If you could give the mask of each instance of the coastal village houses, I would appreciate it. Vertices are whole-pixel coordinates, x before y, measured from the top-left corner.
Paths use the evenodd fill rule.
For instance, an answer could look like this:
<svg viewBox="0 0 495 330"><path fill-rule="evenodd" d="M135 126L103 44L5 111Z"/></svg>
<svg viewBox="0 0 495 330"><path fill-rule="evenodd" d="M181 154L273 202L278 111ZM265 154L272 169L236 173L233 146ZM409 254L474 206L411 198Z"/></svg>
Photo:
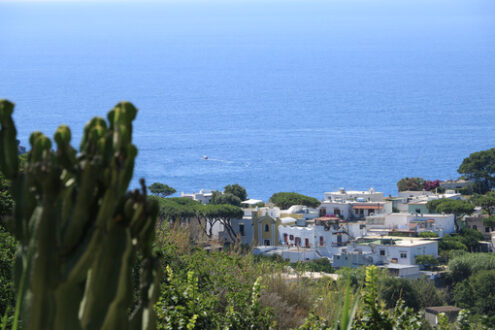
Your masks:
<svg viewBox="0 0 495 330"><path fill-rule="evenodd" d="M320 206L316 209L295 205L285 211L269 203L263 207L258 207L262 201L258 200L250 200L243 202L244 216L240 219L232 219L232 227L237 234L239 243L251 246L254 254L278 255L293 262L310 260L320 258L327 258L334 267L356 267L373 264L385 268L396 276L412 278L419 275L419 267L415 262L416 257L422 255L438 256L438 238L418 238L422 232L436 233L439 238L455 232L455 218L453 214L436 214L425 208L428 201L441 198L461 199L461 195L452 190L441 194L424 191L410 191L402 192L396 197L386 197L372 188L364 191L348 191L342 188L337 191L324 193ZM200 193L182 195L204 203L208 203L209 191L201 190ZM227 243L233 243L218 222L214 231L215 237ZM489 240L495 237L492 227L485 234Z"/></svg>

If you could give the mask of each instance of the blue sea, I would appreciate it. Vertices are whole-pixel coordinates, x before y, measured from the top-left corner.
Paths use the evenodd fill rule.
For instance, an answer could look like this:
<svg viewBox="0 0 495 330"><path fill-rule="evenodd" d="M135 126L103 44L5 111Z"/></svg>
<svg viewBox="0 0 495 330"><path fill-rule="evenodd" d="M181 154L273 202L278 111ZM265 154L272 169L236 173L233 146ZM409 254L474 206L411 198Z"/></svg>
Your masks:
<svg viewBox="0 0 495 330"><path fill-rule="evenodd" d="M83 126L94 115L104 116L119 100L130 100L140 109L134 130L134 139L139 149L133 184L142 176L150 183L157 181L166 183L183 192L222 188L229 183L239 183L247 188L249 197L266 200L277 191L294 191L320 198L324 192L344 187L348 189L374 189L396 195L396 182L404 176L418 176L430 179L449 179L458 177L457 167L472 152L495 147L495 0L310 0L150 1L106 2L84 1L0 1L0 97L16 102L15 118L22 143L26 146L30 132L40 130L51 136L59 124L68 124L73 130L74 144L78 146Z"/></svg>

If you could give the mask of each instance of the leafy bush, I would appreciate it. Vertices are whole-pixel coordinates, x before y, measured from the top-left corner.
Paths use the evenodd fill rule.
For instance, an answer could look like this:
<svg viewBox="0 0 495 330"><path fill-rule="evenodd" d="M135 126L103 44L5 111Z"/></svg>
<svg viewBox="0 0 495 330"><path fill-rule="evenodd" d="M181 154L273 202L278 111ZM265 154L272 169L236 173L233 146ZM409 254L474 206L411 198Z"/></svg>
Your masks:
<svg viewBox="0 0 495 330"><path fill-rule="evenodd" d="M335 270L332 266L330 262L327 258L318 258L320 259L315 259L308 262L305 262L304 265L305 265L307 270L315 272L320 272L333 273Z"/></svg>
<svg viewBox="0 0 495 330"><path fill-rule="evenodd" d="M427 238L437 238L440 236L437 234L438 233L425 231L423 232L418 233L418 237Z"/></svg>
<svg viewBox="0 0 495 330"><path fill-rule="evenodd" d="M435 266L439 264L438 259L431 255L418 255L417 257L416 255L415 262L416 264L428 267L431 266Z"/></svg>
<svg viewBox="0 0 495 330"><path fill-rule="evenodd" d="M380 290L380 295L381 299L385 302L387 308L393 308L396 304L399 299L404 300L406 306L410 307L416 310L418 310L420 306L418 294L417 293L412 285L410 280L406 279L389 277L382 280Z"/></svg>
<svg viewBox="0 0 495 330"><path fill-rule="evenodd" d="M495 321L495 269L490 270L482 270L474 274L462 282L457 284L454 289L454 300L457 306L463 308L467 308L479 315L482 315L487 317L493 321Z"/></svg>
<svg viewBox="0 0 495 330"><path fill-rule="evenodd" d="M309 207L315 208L320 205L320 201L315 198L296 193L292 192L280 192L272 195L269 201L273 203L277 206L283 209L287 209L294 205L303 205Z"/></svg>
<svg viewBox="0 0 495 330"><path fill-rule="evenodd" d="M490 270L495 269L495 255L490 253L467 253L451 259L448 264L449 272L454 282L460 282L468 278L473 274L479 271L484 270Z"/></svg>

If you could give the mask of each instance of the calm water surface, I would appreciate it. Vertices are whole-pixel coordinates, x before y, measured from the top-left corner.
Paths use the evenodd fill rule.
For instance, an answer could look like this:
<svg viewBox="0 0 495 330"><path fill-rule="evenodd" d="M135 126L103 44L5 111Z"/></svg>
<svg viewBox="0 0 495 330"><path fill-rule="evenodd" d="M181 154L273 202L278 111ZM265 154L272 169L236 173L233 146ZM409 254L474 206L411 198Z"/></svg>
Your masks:
<svg viewBox="0 0 495 330"><path fill-rule="evenodd" d="M220 189L227 184L237 182L246 187L250 197L264 199L279 191L296 191L320 198L324 192L343 187L350 189L375 189L390 194L396 193L395 183L403 176L420 176L432 179L456 178L458 165L469 153L495 146L495 4L494 0L404 1L236 1L227 2L152 2L146 3L24 2L0 1L0 96L16 101L16 120L21 141L26 145L30 131L41 130L51 136L60 123L71 125L77 146L83 125L94 115L104 115L117 101L125 99L134 102L140 109L134 133L139 150L134 185L139 177L167 183L180 191L197 191L202 188ZM209 161L201 160L201 155L209 155Z"/></svg>

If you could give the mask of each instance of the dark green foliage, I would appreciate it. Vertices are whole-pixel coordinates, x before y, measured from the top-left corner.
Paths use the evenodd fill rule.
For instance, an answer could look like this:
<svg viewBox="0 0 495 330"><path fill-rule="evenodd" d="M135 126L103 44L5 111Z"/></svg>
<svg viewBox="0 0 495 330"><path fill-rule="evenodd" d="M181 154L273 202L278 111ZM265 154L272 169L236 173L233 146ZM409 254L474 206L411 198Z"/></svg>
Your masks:
<svg viewBox="0 0 495 330"><path fill-rule="evenodd" d="M280 192L272 195L269 201L273 203L277 206L283 209L287 209L294 205L303 205L308 207L315 208L319 206L320 202L315 198L296 193L292 192Z"/></svg>
<svg viewBox="0 0 495 330"><path fill-rule="evenodd" d="M14 259L16 248L16 242L13 236L5 230L5 228L0 223L0 317L4 315L9 307L13 311L15 304L15 298L13 284L13 273Z"/></svg>
<svg viewBox="0 0 495 330"><path fill-rule="evenodd" d="M156 182L149 186L148 188L152 194L162 197L166 197L175 193L176 191L175 189L165 184Z"/></svg>
<svg viewBox="0 0 495 330"><path fill-rule="evenodd" d="M362 311L357 315L356 320L352 328L355 329L382 329L386 330L399 329L420 329L424 321L420 314L415 313L413 309L405 306L403 299L399 298L401 295L393 302L394 309L390 312L381 308L378 297L379 293L378 288L378 273L375 266L371 266L366 268L366 285L363 291L362 304Z"/></svg>
<svg viewBox="0 0 495 330"><path fill-rule="evenodd" d="M406 279L397 278L389 277L382 281L380 289L380 295L381 299L386 303L387 308L393 308L396 304L399 299L404 300L406 306L410 307L416 310L418 310L420 306L418 294L413 287L410 280Z"/></svg>
<svg viewBox="0 0 495 330"><path fill-rule="evenodd" d="M465 253L458 256L451 258L448 264L449 272L454 282L460 282L466 279L476 272L483 270L490 270L495 269L495 254L489 253Z"/></svg>
<svg viewBox="0 0 495 330"><path fill-rule="evenodd" d="M425 278L421 278L416 280L411 281L411 285L413 289L416 293L417 300L420 307L423 308L433 306L441 306L446 304L446 292L442 291L435 287L434 282Z"/></svg>
<svg viewBox="0 0 495 330"><path fill-rule="evenodd" d="M467 251L468 249L466 245L462 242L462 237L458 235L445 235L442 239L439 244L439 249L442 250L462 250Z"/></svg>
<svg viewBox="0 0 495 330"><path fill-rule="evenodd" d="M471 197L470 200L474 205L479 206L487 213L490 215L492 214L495 207L495 192L489 192L484 195L476 194Z"/></svg>
<svg viewBox="0 0 495 330"><path fill-rule="evenodd" d="M224 193L227 194L231 194L237 197L242 201L248 200L247 199L247 194L246 189L238 184L231 184L233 185L228 185L224 187Z"/></svg>
<svg viewBox="0 0 495 330"><path fill-rule="evenodd" d="M425 231L423 232L418 233L418 237L427 238L436 238L440 236L437 234L438 233Z"/></svg>
<svg viewBox="0 0 495 330"><path fill-rule="evenodd" d="M108 115L108 122L101 118L93 118L85 127L79 153L70 145L71 133L68 127L60 125L54 136L57 148L53 151L51 140L38 131L30 136L31 149L28 153L23 171L19 171L15 126L12 119L13 104L7 101L0 101L0 170L11 183L11 191L15 204L13 216L8 225L20 245L19 253L16 257L15 276L15 285L22 311L23 327L30 329L66 329L99 328L103 329L154 328L152 308L158 291L154 281L158 278L159 262L152 250L155 218L158 210L156 203L147 200L143 181L141 190L126 192L133 172L134 162L137 151L132 142L132 123L138 110L128 102L119 103ZM139 299L135 309L129 314L133 294L130 277L137 253L142 257Z"/></svg>
<svg viewBox="0 0 495 330"><path fill-rule="evenodd" d="M423 178L413 177L412 178L406 177L397 182L397 185L399 192L404 191L419 191L423 190L423 186L425 181Z"/></svg>
<svg viewBox="0 0 495 330"><path fill-rule="evenodd" d="M319 259L315 259L309 262L304 263L305 266L307 270L315 272L321 272L332 273L336 270L331 266L331 262L326 258L321 258Z"/></svg>
<svg viewBox="0 0 495 330"><path fill-rule="evenodd" d="M424 266L428 268L428 267L432 267L437 266L439 262L438 261L434 256L430 255L418 255L417 257L416 255L415 262L416 264Z"/></svg>
<svg viewBox="0 0 495 330"><path fill-rule="evenodd" d="M0 223L4 217L11 214L14 205L14 201L9 191L9 186L6 179L4 177L0 171Z"/></svg>
<svg viewBox="0 0 495 330"><path fill-rule="evenodd" d="M483 224L487 227L489 227L493 230L491 231L495 230L495 215L492 215L487 218L484 218L483 220Z"/></svg>
<svg viewBox="0 0 495 330"><path fill-rule="evenodd" d="M455 215L455 226L458 231L461 227L460 223L463 216L471 214L474 212L474 205L467 201L462 200L444 199L439 199L430 201L426 204L427 208L433 213L446 213Z"/></svg>
<svg viewBox="0 0 495 330"><path fill-rule="evenodd" d="M458 170L459 173L464 175L466 179L474 181L473 186L474 192L483 194L495 187L495 148L487 150L473 153L468 157L464 159Z"/></svg>
<svg viewBox="0 0 495 330"><path fill-rule="evenodd" d="M490 319L495 320L495 269L489 270L481 270L471 276L466 280L456 285L454 291L454 300L458 306L462 308L467 308L479 315L485 315Z"/></svg>
<svg viewBox="0 0 495 330"><path fill-rule="evenodd" d="M461 237L461 242L467 247L469 251L475 251L479 244L479 241L483 240L483 235L478 231L474 229L468 228L464 228L459 231L459 235L457 236Z"/></svg>
<svg viewBox="0 0 495 330"><path fill-rule="evenodd" d="M217 191L213 191L213 193L212 197L210 201L210 204L228 204L236 206L240 206L241 204L241 199L235 195L230 193L222 193Z"/></svg>

